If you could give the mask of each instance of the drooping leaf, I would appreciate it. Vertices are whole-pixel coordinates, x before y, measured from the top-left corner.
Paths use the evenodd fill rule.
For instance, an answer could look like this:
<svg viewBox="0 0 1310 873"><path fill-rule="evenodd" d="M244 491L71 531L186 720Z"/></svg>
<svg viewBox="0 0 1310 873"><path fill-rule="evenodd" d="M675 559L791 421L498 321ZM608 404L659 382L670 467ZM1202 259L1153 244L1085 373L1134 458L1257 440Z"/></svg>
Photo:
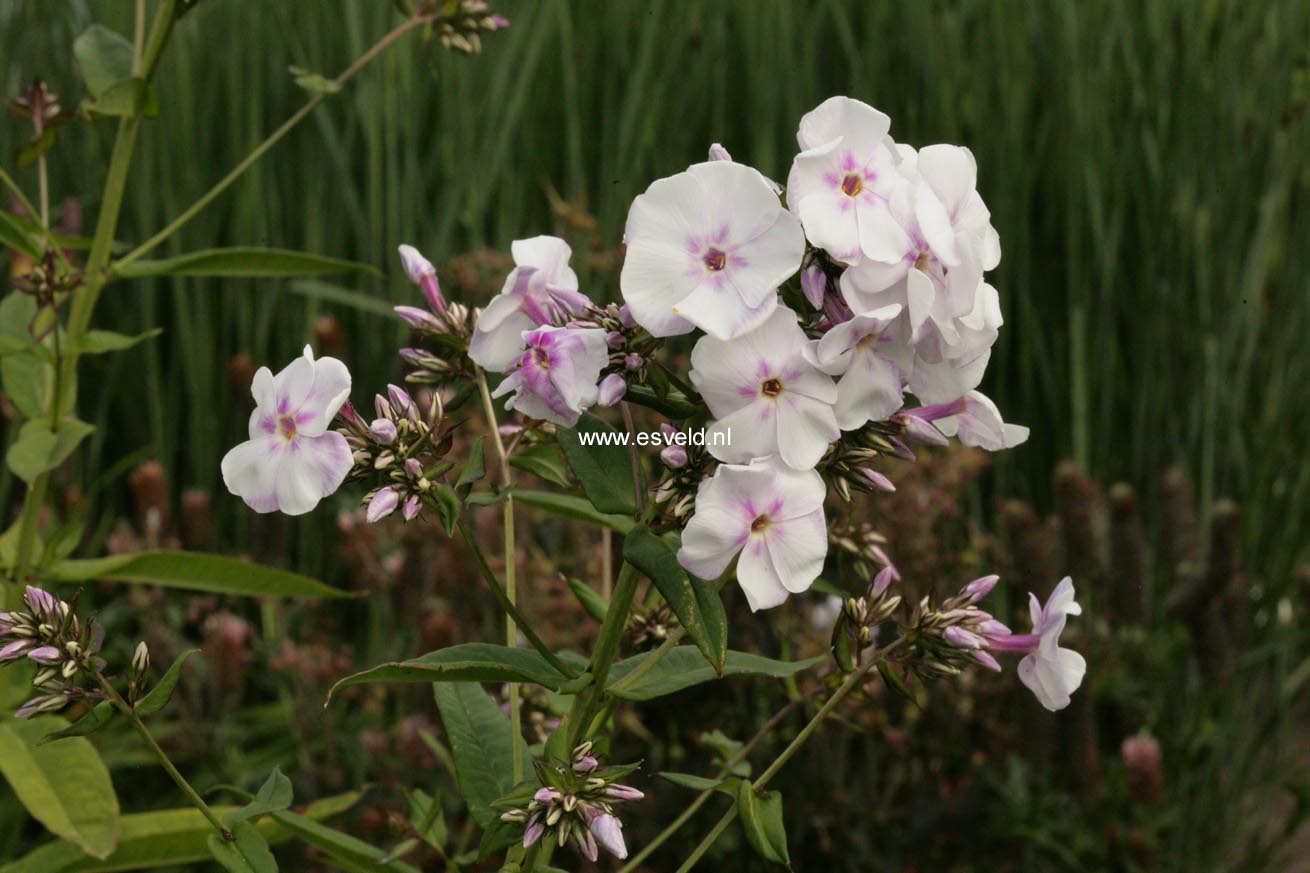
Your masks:
<svg viewBox="0 0 1310 873"><path fill-rule="evenodd" d="M77 344L78 353L83 355L96 354L126 350L146 340L162 334L162 329L156 328L133 336L125 335L105 330L91 330L86 333Z"/></svg>
<svg viewBox="0 0 1310 873"><path fill-rule="evenodd" d="M628 517L598 512L586 499L549 492L515 489L513 493L516 500L522 503L559 516L570 518L608 528L622 534L628 533L634 526L633 520Z"/></svg>
<svg viewBox="0 0 1310 873"><path fill-rule="evenodd" d="M254 820L270 813L288 809L293 799L293 788L289 779L279 769L275 767L254 797L248 804L224 815L223 822L229 826L242 822Z"/></svg>
<svg viewBox="0 0 1310 873"><path fill-rule="evenodd" d="M655 774L676 785L698 791L718 789L724 786L726 780L708 778L691 774L677 772L666 771Z"/></svg>
<svg viewBox="0 0 1310 873"><path fill-rule="evenodd" d="M61 840L46 843L19 859L0 868L0 873L104 873L165 867L176 868L209 862L211 857L207 845L208 836L214 833L213 828L197 809L189 808L162 810L122 816L122 834L117 849L106 860L98 860L87 855L71 843ZM301 817L316 821L339 815L358 803L359 793L351 792L314 802L305 809ZM273 845L291 839L293 832L271 817L257 826ZM222 818L233 807L213 807L213 811Z"/></svg>
<svg viewBox="0 0 1310 873"><path fill-rule="evenodd" d="M35 260L41 257L41 248L36 238L18 217L6 211L0 210L0 246L22 253Z"/></svg>
<svg viewBox="0 0 1310 873"><path fill-rule="evenodd" d="M113 273L120 278L136 278L163 276L247 278L304 276L349 271L359 271L380 275L379 271L371 265L297 251L250 247L201 250L163 260L138 260L128 264L112 266Z"/></svg>
<svg viewBox="0 0 1310 873"><path fill-rule="evenodd" d="M513 743L523 745L524 760L528 760L526 746L511 726L504 712L479 685L462 683L438 683L433 685L436 702L455 756L458 787L474 820L485 830L499 820L499 813L490 805L512 789Z"/></svg>
<svg viewBox="0 0 1310 873"><path fill-rule="evenodd" d="M623 557L652 580L692 640L716 673L722 674L726 663L728 635L727 618L717 586L711 582L690 577L678 562L675 547L645 527L636 527L624 538Z"/></svg>
<svg viewBox="0 0 1310 873"><path fill-rule="evenodd" d="M352 593L329 587L306 576L229 557L197 552L156 550L92 559L68 560L49 568L45 575L51 582L83 582L97 580L141 583L188 590L249 596L305 598L352 598Z"/></svg>
<svg viewBox="0 0 1310 873"><path fill-rule="evenodd" d="M598 592L586 583L576 578L568 578L567 584L589 615L598 621L603 621L608 608L608 601Z"/></svg>
<svg viewBox="0 0 1310 873"><path fill-rule="evenodd" d="M584 680L567 677L558 671L536 651L483 643L465 643L439 650L407 661L387 663L344 678L333 686L328 698L341 689L359 684L433 682L524 682L536 684L554 691L576 690Z"/></svg>
<svg viewBox="0 0 1310 873"><path fill-rule="evenodd" d="M142 717L154 714L164 708L171 699L173 693L180 679L182 667L189 657L197 653L199 649L192 649L181 654L175 659L158 683L145 694L135 705L135 712Z"/></svg>
<svg viewBox="0 0 1310 873"><path fill-rule="evenodd" d="M59 466L94 429L91 425L76 419L65 419L60 422L57 430L51 431L48 421L40 419L32 419L24 423L17 440L9 447L6 457L8 468L22 480L29 483L41 474Z"/></svg>
<svg viewBox="0 0 1310 873"><path fill-rule="evenodd" d="M416 868L403 862L395 860L385 861L388 853L377 847L306 817L289 811L273 812L271 817L274 822L300 839L323 852L333 859L334 865L352 873L419 873Z"/></svg>
<svg viewBox="0 0 1310 873"><path fill-rule="evenodd" d="M96 858L103 859L109 856L118 844L121 829L118 800L107 769L93 745L83 737L72 737L42 745L40 739L66 726L63 720L53 716L42 716L30 719L0 723L0 770L28 812L51 832Z"/></svg>
<svg viewBox="0 0 1310 873"><path fill-rule="evenodd" d="M117 83L131 77L134 52L132 44L127 38L99 24L93 24L73 41L73 51L79 70L92 98L97 98Z"/></svg>
<svg viewBox="0 0 1310 873"><path fill-rule="evenodd" d="M630 687L614 688L616 684L639 666L650 654L646 653L619 661L611 668L609 693L626 700L639 701L648 700L719 678L695 646L678 646L670 650L653 668L646 672ZM824 662L824 656L793 662L775 660L752 654L729 650L722 677L747 675L777 678L786 678Z"/></svg>
<svg viewBox="0 0 1310 873"><path fill-rule="evenodd" d="M228 840L211 831L206 841L211 855L228 873L276 873L278 868L271 852L267 838L253 825L247 822L239 822L230 828L234 839Z"/></svg>
<svg viewBox="0 0 1310 873"><path fill-rule="evenodd" d="M519 450L508 459L511 466L540 477L554 484L567 488L572 486L564 460L557 447L542 443Z"/></svg>
<svg viewBox="0 0 1310 873"><path fill-rule="evenodd" d="M479 437L474 440L469 450L468 456L458 476L455 487L456 494L462 499L471 491L473 484L479 481L484 477L486 472L484 454L483 438Z"/></svg>
<svg viewBox="0 0 1310 873"><path fill-rule="evenodd" d="M741 780L738 785L737 796L737 808L748 842L757 853L766 860L786 866L790 865L782 808L782 794L776 790L757 794L749 780Z"/></svg>
<svg viewBox="0 0 1310 873"><path fill-rule="evenodd" d="M557 428L557 438L571 468L581 484L585 494L597 511L608 514L632 515L636 510L635 484L627 447L611 442L620 433L607 423L588 413L584 413L574 428ZM583 445L581 434L589 434L589 444Z"/></svg>
<svg viewBox="0 0 1310 873"><path fill-rule="evenodd" d="M112 702L106 700L99 703L88 711L75 722L52 732L48 734L38 742L42 745L62 738L86 736L100 730L113 720L118 713Z"/></svg>

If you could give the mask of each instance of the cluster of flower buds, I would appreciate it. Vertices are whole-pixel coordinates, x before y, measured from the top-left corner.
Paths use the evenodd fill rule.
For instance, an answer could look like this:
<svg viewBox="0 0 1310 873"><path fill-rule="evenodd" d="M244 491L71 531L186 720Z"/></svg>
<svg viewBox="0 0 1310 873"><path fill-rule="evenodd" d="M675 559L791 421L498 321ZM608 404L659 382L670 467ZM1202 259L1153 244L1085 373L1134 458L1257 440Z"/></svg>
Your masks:
<svg viewBox="0 0 1310 873"><path fill-rule="evenodd" d="M650 364L662 343L634 323L626 305L611 303L602 307L590 303L581 313L564 315L561 326L572 329L598 329L604 332L608 360L597 387L597 405L609 407L617 403L625 396L629 384L647 384L651 375Z"/></svg>
<svg viewBox="0 0 1310 873"><path fill-rule="evenodd" d="M628 857L621 822L614 812L615 805L643 799L643 792L617 781L635 770L635 765L602 768L594 754L593 744L589 740L574 748L568 766L556 766L536 761L538 782L525 784L495 805L511 807L500 816L503 821L524 824L523 846L529 847L551 834L556 845L562 846L571 842L580 854L593 862L598 859L600 847L620 859Z"/></svg>
<svg viewBox="0 0 1310 873"><path fill-rule="evenodd" d="M833 443L819 465L820 470L828 474L835 491L844 500L850 502L853 492L892 492L896 490L892 481L873 464L890 457L912 462L916 458L907 441L944 445L948 441L932 425L913 416L899 413L888 419L869 422L857 429L844 434L841 440Z"/></svg>
<svg viewBox="0 0 1310 873"><path fill-rule="evenodd" d="M440 13L436 25L437 37L445 48L471 55L481 52L481 33L499 31L509 26L509 21L502 15L491 12L485 0L439 0Z"/></svg>
<svg viewBox="0 0 1310 873"><path fill-rule="evenodd" d="M687 445L672 443L660 450L660 458L667 470L655 490L656 502L665 506L666 513L673 519L680 519L694 511L696 498L701 482L712 473L718 463L704 445L695 445L689 441ZM662 422L660 429L661 435L672 435L678 431L671 425Z"/></svg>
<svg viewBox="0 0 1310 873"><path fill-rule="evenodd" d="M971 581L957 594L934 606L926 595L918 603L910 622L922 657L913 660L913 667L924 679L957 675L967 666L978 664L998 672L1002 667L988 649L992 640L1011 637L1010 629L976 604L996 586L999 576L989 575Z"/></svg>
<svg viewBox="0 0 1310 873"><path fill-rule="evenodd" d="M633 650L643 651L664 643L678 624L676 618L667 604L661 603L648 607L636 606L627 626L627 631Z"/></svg>
<svg viewBox="0 0 1310 873"><path fill-rule="evenodd" d="M829 544L843 552L851 562L854 569L861 579L872 582L880 572L890 571L894 582L901 577L883 548L888 540L869 522L862 519L848 518L834 522L829 529Z"/></svg>
<svg viewBox="0 0 1310 873"><path fill-rule="evenodd" d="M408 278L423 293L428 309L405 305L393 307L395 312L412 330L418 343L436 345L438 352L422 347L408 347L400 349L400 356L410 370L405 381L416 384L437 384L470 374L466 353L477 312L460 303L446 300L441 292L435 268L416 248L401 244L399 251L402 264Z"/></svg>
<svg viewBox="0 0 1310 873"><path fill-rule="evenodd" d="M82 673L96 673L104 668L106 662L98 656L103 640L103 627L94 621L81 622L68 603L41 589L29 586L24 592L24 609L0 613L0 664L14 662L25 658L40 667L32 683L38 694L19 708L16 715L21 718L61 709L73 700L88 695L76 682Z"/></svg>
<svg viewBox="0 0 1310 873"><path fill-rule="evenodd" d="M900 579L899 574L894 565L888 563L874 578L864 596L846 598L833 630L830 646L838 665L844 671L850 672L859 665L860 653L875 643L879 626L894 616L903 601L901 595L890 592L891 583Z"/></svg>
<svg viewBox="0 0 1310 873"><path fill-rule="evenodd" d="M439 394L433 391L425 413L406 389L389 384L387 394L375 396L375 418L367 423L347 402L338 416L343 423L338 431L345 436L353 454L353 467L349 478L378 481L378 486L365 497L367 521L376 522L400 508L407 522L417 515L436 478L453 465L444 459L452 444L451 428L444 426L444 410Z"/></svg>

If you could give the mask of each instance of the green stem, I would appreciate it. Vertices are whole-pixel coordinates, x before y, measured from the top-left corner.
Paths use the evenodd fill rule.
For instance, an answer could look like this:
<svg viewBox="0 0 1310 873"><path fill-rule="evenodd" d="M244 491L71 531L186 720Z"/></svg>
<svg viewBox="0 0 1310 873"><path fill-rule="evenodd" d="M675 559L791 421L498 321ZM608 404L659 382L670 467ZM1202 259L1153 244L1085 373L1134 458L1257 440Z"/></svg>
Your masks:
<svg viewBox="0 0 1310 873"><path fill-rule="evenodd" d="M626 627L633 603L639 578L639 571L632 565L625 561L620 569L589 667L593 680L592 684L576 696L569 718L570 749L576 746L590 726L590 722L604 694L610 670L617 654L623 631Z"/></svg>
<svg viewBox="0 0 1310 873"><path fill-rule="evenodd" d="M802 747L827 718L831 712L886 656L906 642L905 638L900 638L874 653L867 664L850 674L833 693L816 714L769 766L752 784L753 790L760 791ZM735 803L719 820L678 869L675 873L688 873L737 816L737 808Z"/></svg>
<svg viewBox="0 0 1310 873"><path fill-rule="evenodd" d="M158 760L161 766L195 806L224 839L230 841L234 838L232 833L221 821L200 795L176 768L135 711L98 671L95 676L100 685L116 708L131 722L136 731Z"/></svg>
<svg viewBox="0 0 1310 873"><path fill-rule="evenodd" d="M473 554L476 562L493 595L507 615L522 633L530 644L560 673L570 678L577 677L577 672L559 659L535 633L514 604L509 600L506 592L492 570L466 519L461 516L457 522L457 526Z"/></svg>
<svg viewBox="0 0 1310 873"><path fill-rule="evenodd" d="M389 46L408 32L433 21L434 15L412 17L385 35L324 89L316 94L262 142L224 177L165 227L115 263L115 267L127 266L152 251L190 221L237 180L243 173L292 130L332 93L338 90ZM151 56L147 49L147 60Z"/></svg>

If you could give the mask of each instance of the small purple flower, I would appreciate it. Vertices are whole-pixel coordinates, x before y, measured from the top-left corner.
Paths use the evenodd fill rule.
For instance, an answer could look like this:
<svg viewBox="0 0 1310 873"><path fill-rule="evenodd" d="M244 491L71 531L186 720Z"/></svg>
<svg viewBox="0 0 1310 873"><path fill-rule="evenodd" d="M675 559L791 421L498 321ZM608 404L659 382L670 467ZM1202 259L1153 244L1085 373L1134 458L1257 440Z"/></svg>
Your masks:
<svg viewBox="0 0 1310 873"><path fill-rule="evenodd" d="M514 409L526 415L567 427L575 426L582 412L597 402L599 374L609 359L603 331L595 328L561 328L546 326L522 334L528 346L514 368L492 394L497 397L514 392L505 404L505 409Z"/></svg>
<svg viewBox="0 0 1310 873"><path fill-rule="evenodd" d="M379 443L385 445L391 445L397 437L398 433L397 428L395 423L389 419L385 418L377 418L369 425L369 431L373 438Z"/></svg>
<svg viewBox="0 0 1310 873"><path fill-rule="evenodd" d="M369 523L375 523L389 515L399 506L399 494L395 488L387 487L376 492L369 501L366 512L366 518Z"/></svg>
<svg viewBox="0 0 1310 873"><path fill-rule="evenodd" d="M417 417L417 407L414 400L407 390L402 387L392 384L388 384L387 389L389 402L396 415L413 419Z"/></svg>

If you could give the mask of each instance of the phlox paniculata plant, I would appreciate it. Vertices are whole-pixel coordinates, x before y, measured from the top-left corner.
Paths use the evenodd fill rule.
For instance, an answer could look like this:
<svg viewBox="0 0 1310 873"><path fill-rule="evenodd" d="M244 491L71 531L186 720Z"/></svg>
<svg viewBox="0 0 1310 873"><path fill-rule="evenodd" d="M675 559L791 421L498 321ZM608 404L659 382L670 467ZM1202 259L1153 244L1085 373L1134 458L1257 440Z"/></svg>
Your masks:
<svg viewBox="0 0 1310 873"><path fill-rule="evenodd" d="M538 754L514 762L516 789L492 805L499 815L487 838L534 862L567 844L594 861L601 848L621 858L628 854L617 813L643 795L625 783L634 767L600 764L611 713L662 661L686 654L723 672L787 675L812 664L758 663L728 648L721 589L734 581L752 611L780 608L817 584L837 540L864 571L865 590L833 599L830 670L843 677L819 718L871 670L935 680L974 666L1000 671L1008 654L1019 654L1018 677L1048 710L1061 710L1084 679L1085 660L1059 643L1068 618L1080 613L1071 579L1061 581L1045 605L1031 598L1031 632L1015 633L981 606L998 577L976 578L942 601L911 595L894 562L895 545L829 531L830 514L850 505L852 493L894 490L888 467L915 461L915 445L959 442L993 452L1023 444L1029 429L1009 422L979 387L1003 323L999 293L984 277L1001 259L999 238L978 190L975 157L960 145L913 147L892 140L890 118L856 99L833 97L802 117L785 188L715 144L707 160L649 185L628 210L618 302L606 303L582 290L565 240L543 235L512 243L513 266L498 294L474 307L444 298L433 265L412 246L400 246L401 265L427 303L395 310L413 330L414 346L401 350L408 383L378 392L367 415L350 404L351 378L340 361L305 354L276 375L263 368L255 378L250 437L222 461L227 486L258 512L304 513L347 482L362 483L369 522L400 512L407 521L428 513L470 541L489 586L531 652L478 650L493 666L466 670L459 646L426 656L424 663L444 665L439 681L502 679L511 685L511 724L518 720L516 685L533 682L571 698L571 710ZM558 445L583 495L519 501L608 525L624 515L624 561L591 656L549 651L518 612L515 586L492 573L466 523L469 506L501 503L512 550L515 453ZM620 639L633 613L634 589L646 575L676 621L655 650L619 662ZM455 457L450 411L466 403L485 415L495 482L487 486L482 443L467 457ZM633 406L662 414L658 456L639 453ZM734 813L758 820L765 775L740 795ZM342 682L409 681L378 668ZM625 428L617 431L594 413L620 405ZM752 838L755 849L777 861L778 846ZM679 372L674 347L690 350L688 371ZM698 427L704 440L673 439Z"/></svg>

